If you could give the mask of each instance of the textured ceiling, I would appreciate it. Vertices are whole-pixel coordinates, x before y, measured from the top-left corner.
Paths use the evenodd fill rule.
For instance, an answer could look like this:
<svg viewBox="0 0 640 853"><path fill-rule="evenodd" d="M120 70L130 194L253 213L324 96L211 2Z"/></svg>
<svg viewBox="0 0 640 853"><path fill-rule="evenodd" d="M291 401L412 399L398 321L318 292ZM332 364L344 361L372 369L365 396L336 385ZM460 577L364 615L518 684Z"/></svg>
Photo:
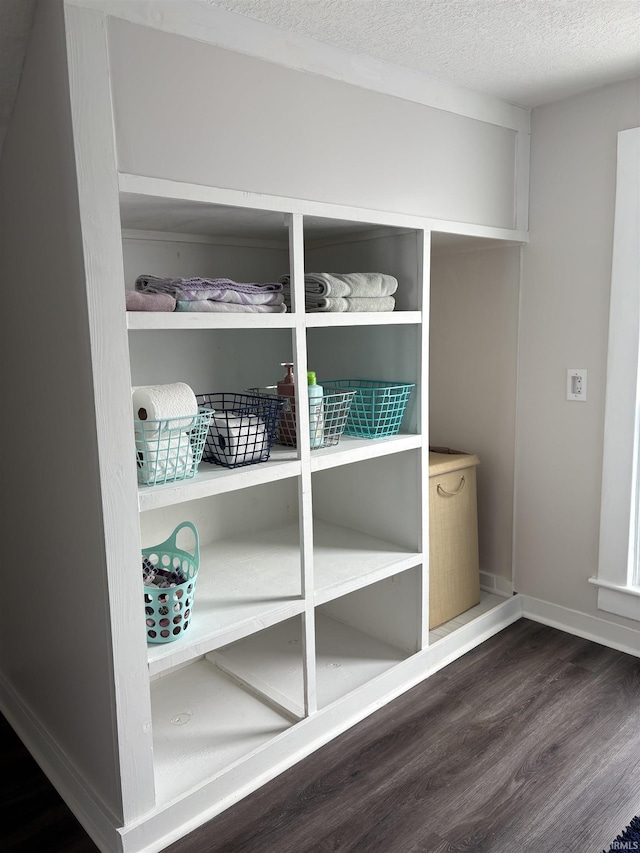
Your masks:
<svg viewBox="0 0 640 853"><path fill-rule="evenodd" d="M203 0L209 4L368 57L421 72L430 77L526 106L535 106L600 85L640 74L640 0ZM36 0L0 0L0 149L11 116Z"/></svg>
<svg viewBox="0 0 640 853"><path fill-rule="evenodd" d="M211 4L362 55L422 72L431 77L525 106L533 106L640 73L640 0L206 0Z"/></svg>

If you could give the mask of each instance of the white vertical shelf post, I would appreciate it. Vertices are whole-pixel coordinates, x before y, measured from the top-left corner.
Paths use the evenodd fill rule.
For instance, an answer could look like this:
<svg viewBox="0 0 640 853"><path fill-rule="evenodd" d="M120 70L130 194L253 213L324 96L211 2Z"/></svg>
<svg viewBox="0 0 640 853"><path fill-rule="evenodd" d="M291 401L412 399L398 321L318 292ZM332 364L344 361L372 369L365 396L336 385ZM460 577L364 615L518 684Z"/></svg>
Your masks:
<svg viewBox="0 0 640 853"><path fill-rule="evenodd" d="M294 346L294 369L296 385L296 420L298 456L301 462L301 474L299 488L299 519L301 574L301 591L306 604L302 615L304 700L305 716L317 711L313 558L313 533L309 423L308 397L306 388L307 358L304 283L304 248L303 217L299 214L290 214L289 243L291 279L292 309L295 314L295 325L293 330Z"/></svg>
<svg viewBox="0 0 640 853"><path fill-rule="evenodd" d="M69 81L88 307L88 320L92 362L108 583L108 603L112 625L115 732L105 732L105 737L114 738L120 766L123 820L126 824L155 806L155 796L150 695L141 589L137 491L131 427L130 374L124 300L124 280L116 156L111 102L105 13L67 5L65 12L69 66Z"/></svg>
<svg viewBox="0 0 640 853"><path fill-rule="evenodd" d="M423 555L419 623L421 627L420 650L429 646L429 349L430 295L431 231L418 231L416 235L417 245L419 297L422 320L420 328L420 366L419 371L420 405L418 416L418 428L422 437L421 448L421 524L420 545Z"/></svg>

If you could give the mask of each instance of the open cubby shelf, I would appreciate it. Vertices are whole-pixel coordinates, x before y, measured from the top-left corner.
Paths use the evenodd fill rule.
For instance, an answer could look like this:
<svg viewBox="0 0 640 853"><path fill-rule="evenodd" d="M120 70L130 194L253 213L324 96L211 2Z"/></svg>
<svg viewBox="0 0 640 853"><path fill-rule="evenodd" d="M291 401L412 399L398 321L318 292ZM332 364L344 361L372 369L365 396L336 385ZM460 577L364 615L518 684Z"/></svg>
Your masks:
<svg viewBox="0 0 640 853"><path fill-rule="evenodd" d="M425 632L416 600L424 594L422 484L427 442L421 426L426 412L423 385L426 354L422 306L425 233L375 222L305 216L298 231L290 214L213 201L162 197L154 180L154 192L121 192L122 245L125 286L132 288L137 275L226 277L241 281L272 281L290 271L295 257L304 257L307 270L378 270L398 277L395 312L330 314L297 312L275 315L126 312L132 385L185 380L197 392L235 391L275 384L283 372L281 362L294 361L297 383L312 368L321 379L366 378L415 384L399 433L370 439L344 434L334 446L312 450L303 440L294 448L274 444L268 461L231 470L203 462L192 479L137 489L144 539L159 541L181 520L191 520L201 531L201 555L191 625L175 642L147 646L153 716L154 759L157 801L166 801L232 767L300 721L368 684L419 649ZM398 579L405 577L411 593L397 593ZM303 304L301 281L294 280L298 305ZM379 626L366 615L376 612ZM132 179L139 191L146 182Z"/></svg>
<svg viewBox="0 0 640 853"><path fill-rule="evenodd" d="M291 727L291 719L274 708L220 670L212 661L202 659L152 683L151 691L156 795L158 802L168 802L220 773Z"/></svg>

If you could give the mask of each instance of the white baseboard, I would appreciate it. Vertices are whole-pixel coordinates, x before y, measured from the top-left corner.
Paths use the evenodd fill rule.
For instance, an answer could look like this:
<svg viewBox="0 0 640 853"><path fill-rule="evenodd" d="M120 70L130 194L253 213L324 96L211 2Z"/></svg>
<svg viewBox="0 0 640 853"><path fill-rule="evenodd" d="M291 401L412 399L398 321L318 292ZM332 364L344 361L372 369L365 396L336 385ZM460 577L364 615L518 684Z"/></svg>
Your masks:
<svg viewBox="0 0 640 853"><path fill-rule="evenodd" d="M509 597L501 604L406 660L347 696L299 723L251 756L183 798L156 809L124 827L98 805L97 799L31 711L0 676L0 708L59 793L103 853L155 853L230 806L376 710L522 617L533 620L635 656L640 657L640 631L518 593Z"/></svg>
<svg viewBox="0 0 640 853"><path fill-rule="evenodd" d="M121 830L125 853L156 853L220 813L368 716L520 618L520 603L515 595L492 610L410 657L335 702L296 724L234 767L201 786L197 791L160 808Z"/></svg>
<svg viewBox="0 0 640 853"><path fill-rule="evenodd" d="M119 853L122 849L120 838L115 828L119 822L115 816L105 812L98 804L98 797L91 792L91 787L80 775L48 732L0 673L0 709L31 755L102 853Z"/></svg>
<svg viewBox="0 0 640 853"><path fill-rule="evenodd" d="M640 658L640 630L636 630L572 609L525 595L520 595L523 617L548 625L566 632Z"/></svg>

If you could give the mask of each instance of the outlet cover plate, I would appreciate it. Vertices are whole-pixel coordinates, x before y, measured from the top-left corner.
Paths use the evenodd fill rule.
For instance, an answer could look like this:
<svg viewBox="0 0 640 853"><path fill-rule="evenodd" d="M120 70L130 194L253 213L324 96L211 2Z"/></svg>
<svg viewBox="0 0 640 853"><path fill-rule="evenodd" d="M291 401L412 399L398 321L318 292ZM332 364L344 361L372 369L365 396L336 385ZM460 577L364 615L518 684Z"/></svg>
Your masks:
<svg viewBox="0 0 640 853"><path fill-rule="evenodd" d="M583 402L587 401L587 369L583 369L567 368L567 400Z"/></svg>

